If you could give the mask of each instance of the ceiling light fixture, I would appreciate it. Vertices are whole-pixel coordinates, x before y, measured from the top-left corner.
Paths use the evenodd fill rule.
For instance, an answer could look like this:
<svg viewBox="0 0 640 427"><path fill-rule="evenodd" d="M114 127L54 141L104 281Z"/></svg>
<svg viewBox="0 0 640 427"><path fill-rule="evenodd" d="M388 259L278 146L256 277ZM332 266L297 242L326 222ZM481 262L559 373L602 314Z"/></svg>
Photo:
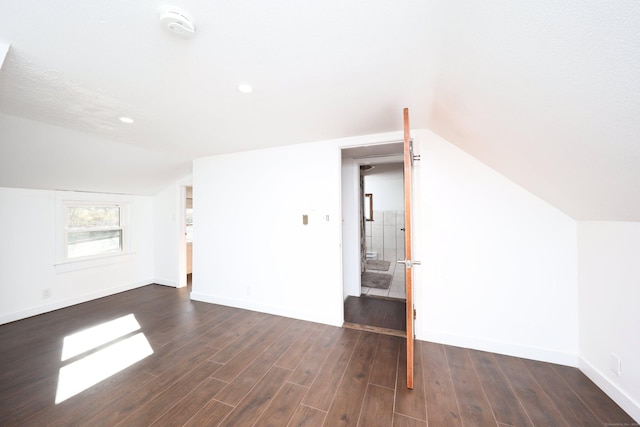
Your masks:
<svg viewBox="0 0 640 427"><path fill-rule="evenodd" d="M195 27L191 19L186 12L174 7L168 8L160 11L159 21L162 27L172 34L185 39L193 38L195 33Z"/></svg>
<svg viewBox="0 0 640 427"><path fill-rule="evenodd" d="M130 124L134 123L134 119L131 118L126 116L120 116L119 119L122 123Z"/></svg>
<svg viewBox="0 0 640 427"><path fill-rule="evenodd" d="M248 94L253 92L253 87L248 83L240 83L237 87L238 91L239 91L242 93Z"/></svg>

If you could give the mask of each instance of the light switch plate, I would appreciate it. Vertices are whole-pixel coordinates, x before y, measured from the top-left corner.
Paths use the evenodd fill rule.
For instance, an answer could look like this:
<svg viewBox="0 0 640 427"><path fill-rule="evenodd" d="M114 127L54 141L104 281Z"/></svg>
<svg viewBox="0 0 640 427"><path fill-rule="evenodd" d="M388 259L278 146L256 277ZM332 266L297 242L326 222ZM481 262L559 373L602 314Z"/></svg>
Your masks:
<svg viewBox="0 0 640 427"><path fill-rule="evenodd" d="M621 361L620 357L613 353L611 353L610 356L610 368L616 375L621 376Z"/></svg>

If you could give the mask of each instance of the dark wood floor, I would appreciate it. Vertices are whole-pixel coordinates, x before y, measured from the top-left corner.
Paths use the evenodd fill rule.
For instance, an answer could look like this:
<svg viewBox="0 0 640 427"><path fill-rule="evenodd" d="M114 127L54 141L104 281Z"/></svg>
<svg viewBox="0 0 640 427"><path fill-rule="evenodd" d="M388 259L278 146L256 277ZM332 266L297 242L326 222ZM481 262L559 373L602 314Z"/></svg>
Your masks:
<svg viewBox="0 0 640 427"><path fill-rule="evenodd" d="M404 300L377 297L373 296L364 296L358 297L350 296L345 300L344 307L344 321L350 323L360 325L365 325L399 331L406 331L406 316L405 312L406 304Z"/></svg>
<svg viewBox="0 0 640 427"><path fill-rule="evenodd" d="M418 341L415 348L415 390L405 388L404 338L334 327L188 300L188 291L153 285L32 318L0 326L0 426L148 426L184 425L193 426L404 426L573 426L603 426L607 424L634 422L577 369ZM154 351L151 355L67 400L55 403L60 370L107 349L142 331ZM135 315L141 329L102 345L97 349L83 348L81 353L61 362L64 338L80 330L131 314Z"/></svg>

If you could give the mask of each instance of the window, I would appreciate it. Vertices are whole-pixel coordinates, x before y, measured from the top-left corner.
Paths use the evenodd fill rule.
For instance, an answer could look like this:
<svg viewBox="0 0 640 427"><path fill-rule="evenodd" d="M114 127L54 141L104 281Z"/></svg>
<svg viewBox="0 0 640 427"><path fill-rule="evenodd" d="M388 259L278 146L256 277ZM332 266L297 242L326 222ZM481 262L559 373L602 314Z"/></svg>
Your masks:
<svg viewBox="0 0 640 427"><path fill-rule="evenodd" d="M122 218L122 207L118 205L96 205L67 203L64 207L65 221L65 259L69 260L88 257L118 253L122 252L124 247L123 239L125 235Z"/></svg>
<svg viewBox="0 0 640 427"><path fill-rule="evenodd" d="M366 193L364 199L364 217L366 221L373 221L373 197L372 193Z"/></svg>
<svg viewBox="0 0 640 427"><path fill-rule="evenodd" d="M56 198L55 221L56 225L55 238L55 258L54 262L56 273L63 273L123 262L129 256L135 254L134 246L135 230L132 226L132 219L137 207L136 200L129 196L116 194L57 191Z"/></svg>

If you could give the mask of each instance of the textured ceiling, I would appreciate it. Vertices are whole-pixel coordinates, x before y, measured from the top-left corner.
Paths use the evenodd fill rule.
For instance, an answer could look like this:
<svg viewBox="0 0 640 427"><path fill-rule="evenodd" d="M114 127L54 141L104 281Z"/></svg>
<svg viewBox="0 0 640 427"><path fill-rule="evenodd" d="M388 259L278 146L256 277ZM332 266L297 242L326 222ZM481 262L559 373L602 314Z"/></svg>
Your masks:
<svg viewBox="0 0 640 427"><path fill-rule="evenodd" d="M0 20L0 44L12 43L0 71L0 186L153 194L190 170L190 160L198 156L325 139L400 130L402 107L410 107L412 127L431 129L517 183L577 219L640 220L640 30L640 3L634 0L598 1L565 0L532 2L419 0L396 2L390 0L302 2L291 0L267 1L177 1L172 3L192 15L197 35L189 41L176 38L159 27L158 12L165 2L96 0L92 2L25 0L4 3ZM256 91L248 96L235 90L238 82L251 82ZM136 119L130 126L117 121L121 114Z"/></svg>

